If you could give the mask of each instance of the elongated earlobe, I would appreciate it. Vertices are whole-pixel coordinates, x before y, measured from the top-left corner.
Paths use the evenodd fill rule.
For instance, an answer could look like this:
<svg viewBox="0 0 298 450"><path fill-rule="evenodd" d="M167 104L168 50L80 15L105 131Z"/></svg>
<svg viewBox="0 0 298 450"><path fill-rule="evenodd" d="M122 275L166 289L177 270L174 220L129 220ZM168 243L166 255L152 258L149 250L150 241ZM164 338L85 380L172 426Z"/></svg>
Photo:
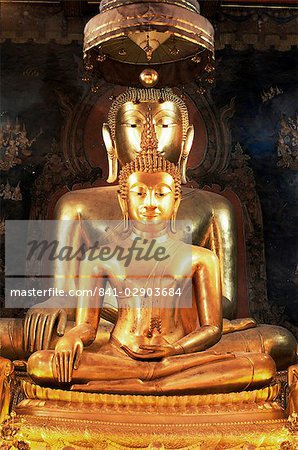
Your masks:
<svg viewBox="0 0 298 450"><path fill-rule="evenodd" d="M118 194L118 201L122 212L123 224L123 231L126 232L129 230L129 220L128 211L128 207L126 199L122 198L122 197L119 191Z"/></svg>
<svg viewBox="0 0 298 450"><path fill-rule="evenodd" d="M178 165L180 170L182 183L184 184L187 182L186 177L186 171L189 154L191 150L194 138L194 126L190 125L187 130L186 135L186 137L183 143L181 154L180 156Z"/></svg>
<svg viewBox="0 0 298 450"><path fill-rule="evenodd" d="M129 220L128 213L125 213L123 217L123 232L128 232L129 228Z"/></svg>
<svg viewBox="0 0 298 450"><path fill-rule="evenodd" d="M107 123L104 123L102 128L102 132L103 138L107 153L108 158L109 172L108 178L107 181L108 183L112 183L117 180L118 170L118 163L116 147L114 141L113 141L110 128Z"/></svg>
<svg viewBox="0 0 298 450"><path fill-rule="evenodd" d="M174 208L173 213L170 220L170 229L172 233L176 233L176 219L178 210L181 200L180 196L179 198L176 199Z"/></svg>
<svg viewBox="0 0 298 450"><path fill-rule="evenodd" d="M174 212L170 220L170 229L172 233L176 233L176 215Z"/></svg>

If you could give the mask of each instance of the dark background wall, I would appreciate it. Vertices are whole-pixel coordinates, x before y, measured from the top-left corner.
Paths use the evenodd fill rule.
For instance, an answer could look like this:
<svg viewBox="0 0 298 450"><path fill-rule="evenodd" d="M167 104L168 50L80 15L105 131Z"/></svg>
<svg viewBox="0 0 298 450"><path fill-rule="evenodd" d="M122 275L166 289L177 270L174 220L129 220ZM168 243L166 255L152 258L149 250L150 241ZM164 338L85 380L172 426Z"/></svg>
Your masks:
<svg viewBox="0 0 298 450"><path fill-rule="evenodd" d="M227 48L217 53L217 63L216 86L212 92L217 105L224 105L235 96L235 113L231 121L232 139L233 143L239 142L251 159L249 163L254 172L257 191L260 198L263 216L267 277L268 300L273 304L285 307L285 312L292 323L298 324L298 310L297 287L298 282L297 265L297 192L298 182L297 171L298 141L297 102L298 98L297 81L297 48L284 52L273 50L257 51L252 48L245 51L237 51ZM296 148L296 157L290 159L289 167L283 167L283 158L278 155L279 135L281 134L283 118L287 121L290 117L293 121L293 132L285 133L285 139L291 149ZM272 88L278 87L283 93L263 102L261 97Z"/></svg>

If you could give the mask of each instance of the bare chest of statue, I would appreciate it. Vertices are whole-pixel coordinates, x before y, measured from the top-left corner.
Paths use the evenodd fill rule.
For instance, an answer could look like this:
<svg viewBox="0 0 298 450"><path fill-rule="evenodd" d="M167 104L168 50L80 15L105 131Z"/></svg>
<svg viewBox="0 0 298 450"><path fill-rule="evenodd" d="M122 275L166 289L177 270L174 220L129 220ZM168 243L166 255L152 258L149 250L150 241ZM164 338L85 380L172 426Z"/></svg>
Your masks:
<svg viewBox="0 0 298 450"><path fill-rule="evenodd" d="M174 342L185 335L183 323L183 318L181 313L186 306L191 306L192 300L192 255L191 246L173 239L154 240L153 244L151 239L139 243L139 247L143 246L143 252L135 252L128 260L129 250L131 246L131 238L122 243L123 252L121 256L115 257L105 263L111 289L116 298L118 306L118 319L112 332L112 339L129 346L133 351L138 351L140 345L161 345ZM147 253L150 246L151 252Z"/></svg>

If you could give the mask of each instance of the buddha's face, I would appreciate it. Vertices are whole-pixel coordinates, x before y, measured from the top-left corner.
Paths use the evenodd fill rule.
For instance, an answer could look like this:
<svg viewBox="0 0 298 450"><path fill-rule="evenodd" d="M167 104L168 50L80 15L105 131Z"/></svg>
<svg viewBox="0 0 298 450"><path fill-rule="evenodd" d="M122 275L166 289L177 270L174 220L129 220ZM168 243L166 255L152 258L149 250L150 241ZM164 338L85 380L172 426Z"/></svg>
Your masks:
<svg viewBox="0 0 298 450"><path fill-rule="evenodd" d="M153 102L142 102L138 104L131 102L127 102L119 108L116 118L115 141L119 162L123 165L135 158L140 150L141 134L146 121L146 116L148 113L148 107L150 104L153 122L158 141L158 151L167 159L172 162L177 164L181 153L183 137L182 120L181 112L179 108L174 102L168 101L162 103L151 101Z"/></svg>
<svg viewBox="0 0 298 450"><path fill-rule="evenodd" d="M168 222L177 208L179 203L179 199L175 198L175 183L173 178L169 173L163 172L152 173L136 172L129 176L127 183L127 208L129 218L137 223L151 226Z"/></svg>

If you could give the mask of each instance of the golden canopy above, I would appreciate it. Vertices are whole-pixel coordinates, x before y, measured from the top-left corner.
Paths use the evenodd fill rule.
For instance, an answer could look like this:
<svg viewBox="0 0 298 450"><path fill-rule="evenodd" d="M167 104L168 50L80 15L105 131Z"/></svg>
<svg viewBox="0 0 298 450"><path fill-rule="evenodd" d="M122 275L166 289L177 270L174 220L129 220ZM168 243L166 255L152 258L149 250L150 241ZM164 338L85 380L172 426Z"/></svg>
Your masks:
<svg viewBox="0 0 298 450"><path fill-rule="evenodd" d="M166 3L175 5L180 6L195 12L200 13L200 9L199 4L197 0L169 0L171 1L163 0L149 0L146 2L155 3ZM103 12L116 7L131 4L140 3L144 3L144 1L140 0L139 1L129 0L102 0L100 4L100 11Z"/></svg>
<svg viewBox="0 0 298 450"><path fill-rule="evenodd" d="M159 74L159 86L171 85L193 80L195 76L211 72L205 71L206 66L210 69L210 63L214 56L214 30L209 21L200 15L199 3L194 0L175 0L171 1L155 0L136 1L128 0L106 0L101 2L100 13L94 17L87 23L84 33L84 53L87 70L94 76L103 76L107 81L119 84L139 86L139 74L149 66L154 68Z"/></svg>

